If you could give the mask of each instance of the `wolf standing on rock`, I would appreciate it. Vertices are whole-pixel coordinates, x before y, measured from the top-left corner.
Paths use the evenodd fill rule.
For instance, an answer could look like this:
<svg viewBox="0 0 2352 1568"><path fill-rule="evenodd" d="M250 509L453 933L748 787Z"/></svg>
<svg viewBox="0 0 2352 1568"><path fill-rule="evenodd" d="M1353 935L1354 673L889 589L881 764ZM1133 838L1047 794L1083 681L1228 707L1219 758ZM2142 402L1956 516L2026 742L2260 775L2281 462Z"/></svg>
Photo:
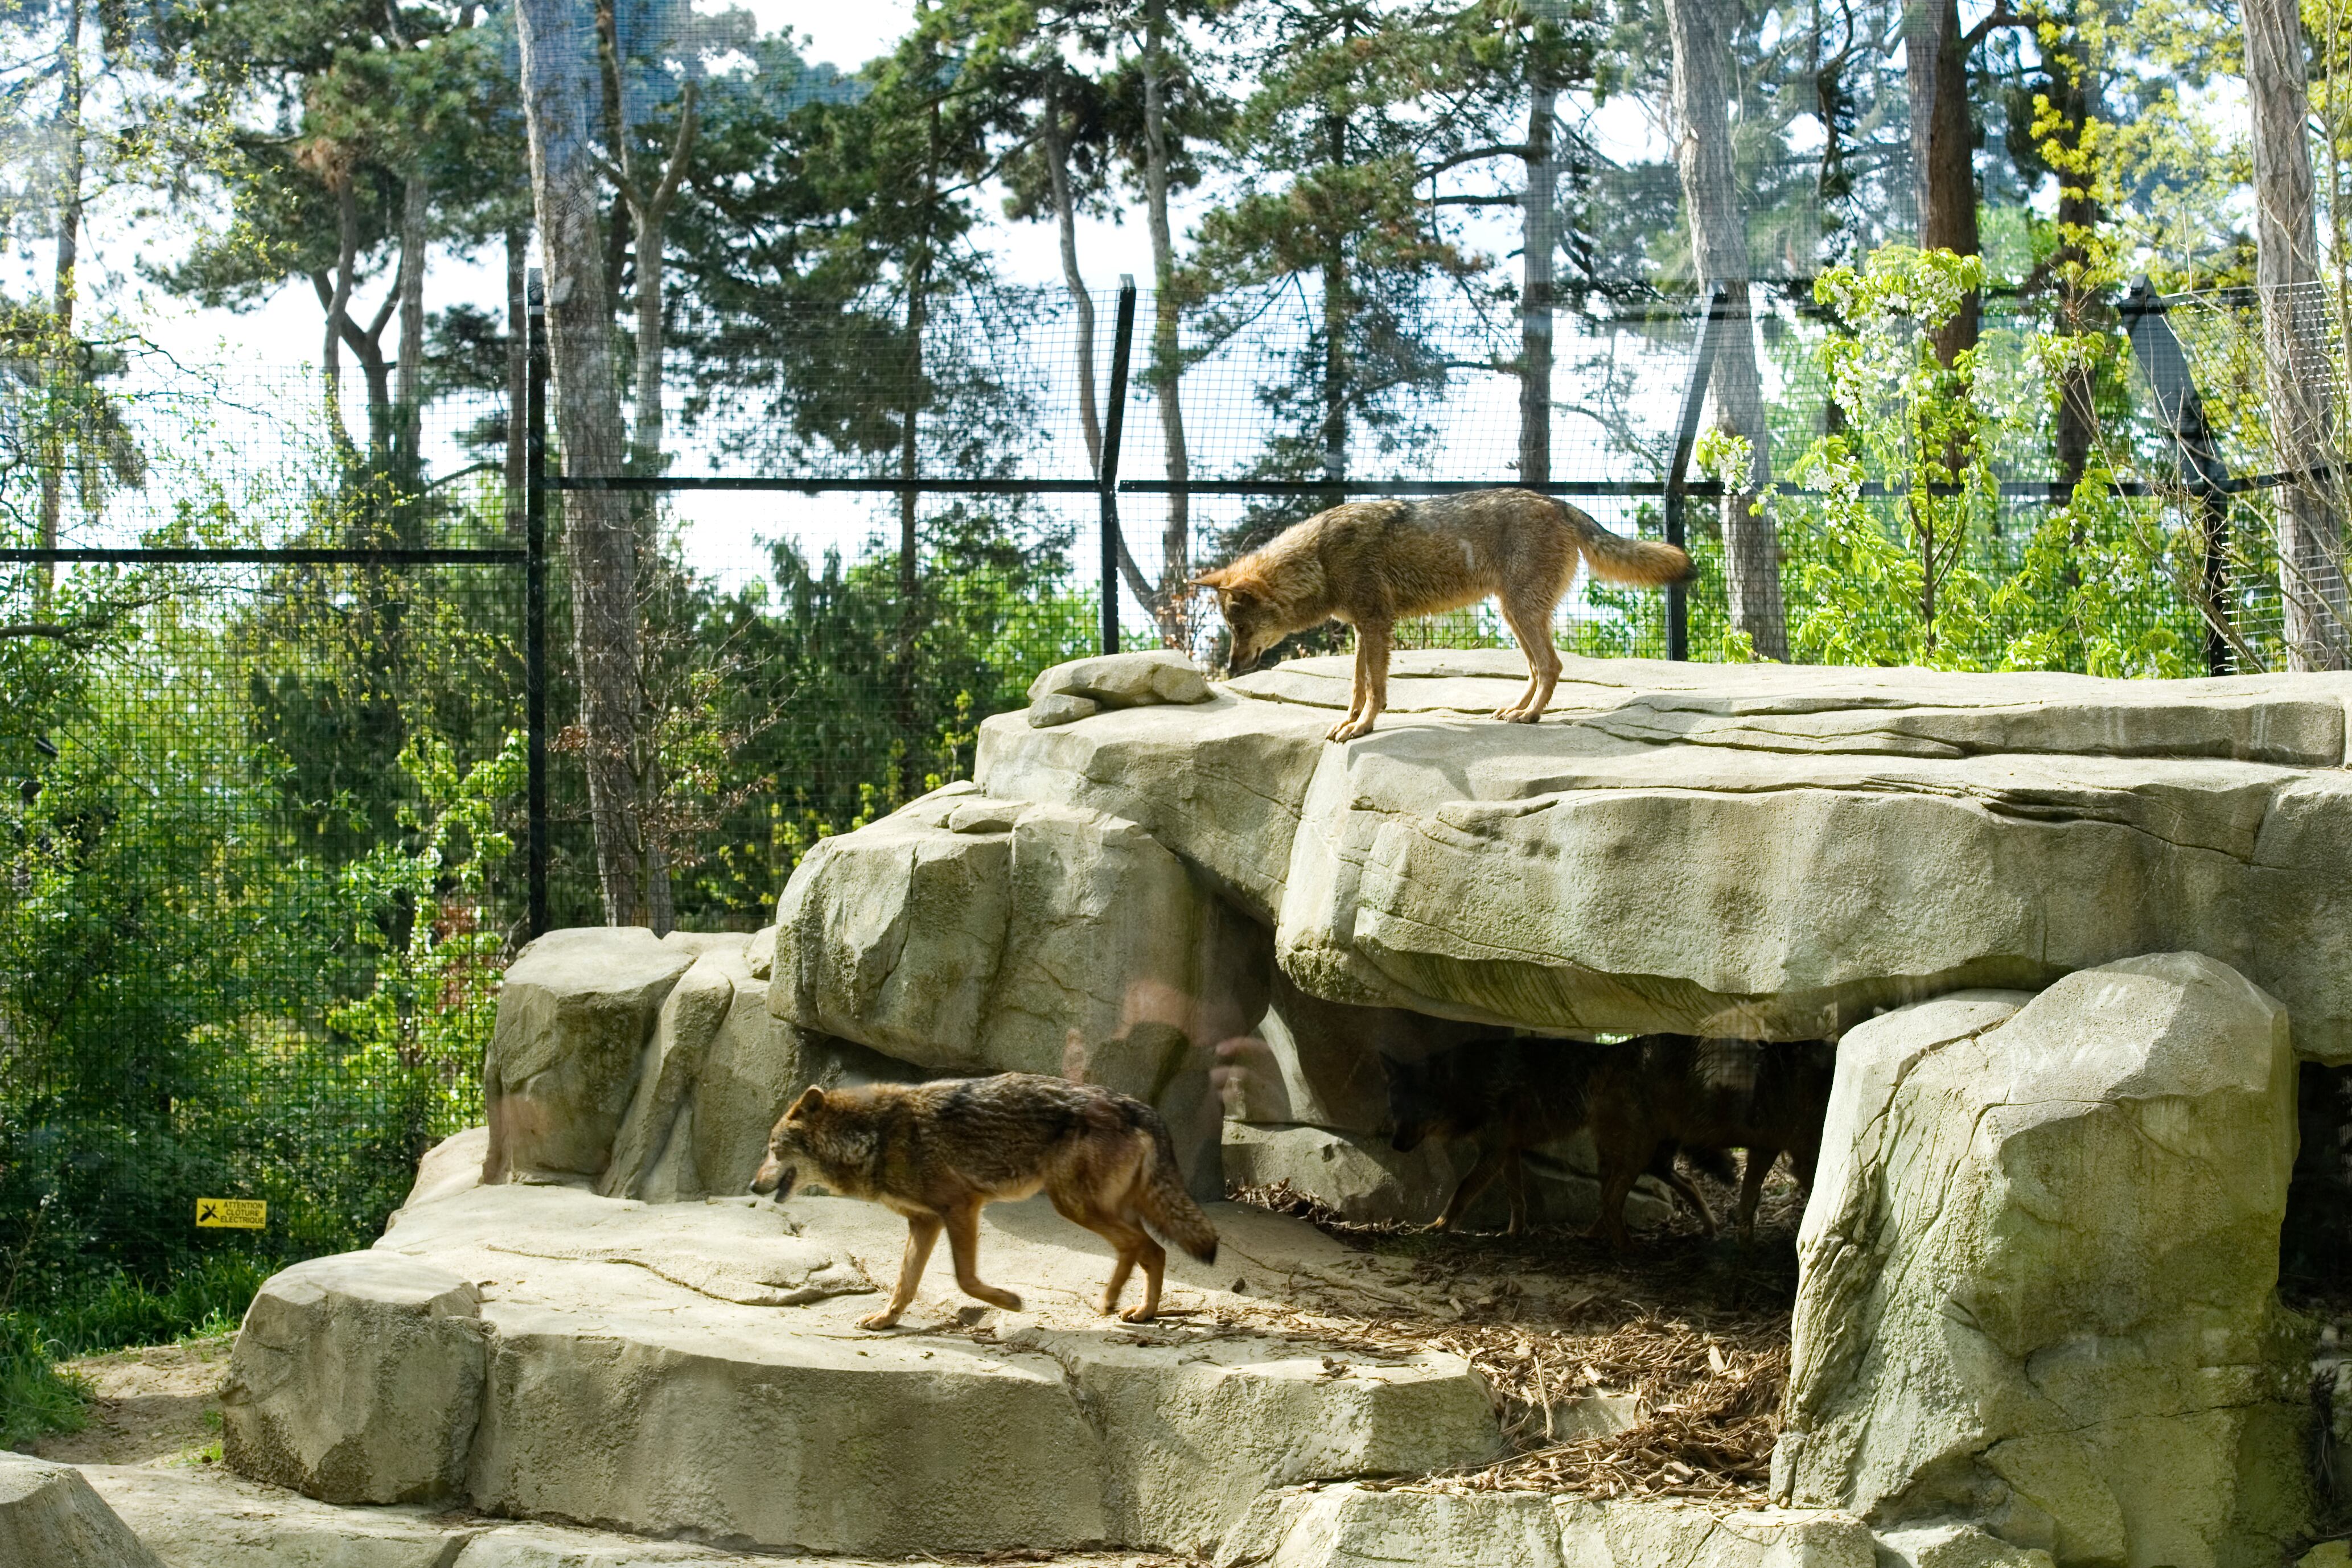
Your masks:
<svg viewBox="0 0 2352 1568"><path fill-rule="evenodd" d="M1190 580L1215 591L1231 634L1230 672L1242 674L1281 638L1335 618L1357 627L1357 649L1350 711L1327 737L1341 742L1369 733L1384 707L1393 622L1458 609L1492 596L1529 664L1528 685L1517 702L1496 712L1497 719L1532 724L1548 706L1562 667L1551 635L1551 616L1583 560L1603 580L1655 588L1689 580L1691 559L1676 546L1614 536L1577 507L1529 490L1499 487L1415 502L1387 500L1336 506L1287 529L1262 549Z"/></svg>
<svg viewBox="0 0 2352 1568"><path fill-rule="evenodd" d="M966 1294L1009 1311L1022 1307L1019 1295L982 1283L976 1272L979 1211L988 1202L1026 1198L1043 1188L1061 1215L1110 1240L1118 1258L1099 1305L1110 1314L1139 1261L1146 1277L1143 1301L1121 1315L1129 1322L1152 1319L1161 1292L1166 1251L1144 1228L1145 1221L1204 1263L1217 1256L1217 1232L1187 1191L1165 1124L1150 1105L1113 1091L1036 1074L1007 1072L987 1077L803 1092L777 1124L751 1190L783 1201L803 1172L837 1194L881 1203L908 1219L908 1235L899 1277L885 1309L860 1321L868 1330L892 1327L912 1301L936 1240L946 1231L959 1286Z"/></svg>

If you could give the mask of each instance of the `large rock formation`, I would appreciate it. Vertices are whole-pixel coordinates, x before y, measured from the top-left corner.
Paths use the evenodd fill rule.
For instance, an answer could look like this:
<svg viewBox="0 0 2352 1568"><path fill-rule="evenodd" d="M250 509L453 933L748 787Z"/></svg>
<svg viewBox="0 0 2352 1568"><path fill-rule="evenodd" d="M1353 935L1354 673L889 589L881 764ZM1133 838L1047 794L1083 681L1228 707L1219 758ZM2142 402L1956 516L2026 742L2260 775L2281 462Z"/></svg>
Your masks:
<svg viewBox="0 0 2352 1568"><path fill-rule="evenodd" d="M239 1472L336 1502L461 1501L478 1511L781 1549L875 1554L1077 1548L1096 1542L1206 1552L1270 1489L1307 1481L1440 1469L1493 1458L1500 1439L1485 1382L1454 1355L1334 1356L1328 1345L1222 1329L1210 1317L1241 1274L1265 1280L1336 1270L1347 1249L1298 1222L1227 1205L1213 1210L1224 1246L1217 1269L1171 1257L1168 1321L1108 1333L1094 1306L1109 1262L1105 1246L1036 1200L986 1210L981 1255L984 1277L1017 1285L1028 1305L971 1333L946 1260L936 1263L902 1333L870 1335L854 1327L904 1247L905 1224L877 1205L798 1196L783 1207L742 1199L651 1206L547 1183L458 1186L436 1171L373 1250L296 1266L263 1287L232 1357L227 1457Z"/></svg>
<svg viewBox="0 0 2352 1568"><path fill-rule="evenodd" d="M2294 1150L2294 1065L2283 1009L2228 967L2197 954L2170 954L2122 961L2071 975L2037 996L1971 991L1901 1010L1857 1028L1844 1039L1816 1189L1803 1225L1791 1377L1774 1483L1781 1498L1894 1524L1946 1515L1973 1519L2015 1545L2049 1551L2060 1564L2167 1564L2180 1568L2274 1563L2309 1517L2303 1464L2309 1361L2275 1301L2280 1229Z"/></svg>
<svg viewBox="0 0 2352 1568"><path fill-rule="evenodd" d="M2042 986L2070 971L2149 951L2203 950L2238 968L2289 1008L2306 1056L2352 1061L2352 779L2345 769L2347 675L2266 676L2179 682L1570 659L1550 715L1533 727L1484 717L1524 681L1516 653L1398 653L1381 729L1344 747L1321 737L1348 698L1349 660L1301 660L1228 684L1205 703L1120 710L1044 729L1011 714L983 725L975 778L987 797L1095 811L1135 825L1274 932L1280 967L1304 990L1326 999L1560 1032L1670 1030L1805 1039L1886 1006L1970 985Z"/></svg>

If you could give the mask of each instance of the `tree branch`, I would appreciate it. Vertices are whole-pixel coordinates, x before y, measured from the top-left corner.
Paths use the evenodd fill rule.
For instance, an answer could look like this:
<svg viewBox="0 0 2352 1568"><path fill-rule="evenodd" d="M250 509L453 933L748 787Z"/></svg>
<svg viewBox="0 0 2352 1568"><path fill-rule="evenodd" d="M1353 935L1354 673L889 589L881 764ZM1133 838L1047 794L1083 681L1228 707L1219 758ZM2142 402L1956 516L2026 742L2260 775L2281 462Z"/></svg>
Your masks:
<svg viewBox="0 0 2352 1568"><path fill-rule="evenodd" d="M654 212L657 214L666 211L674 196L683 174L695 137L697 121L697 82L689 78L683 86L681 115L675 139L658 184L651 199Z"/></svg>
<svg viewBox="0 0 2352 1568"><path fill-rule="evenodd" d="M2011 10L2007 0L1997 0L1993 10L1966 33L1960 40L1963 54L1972 50L1998 27L2012 27L2031 26L2030 19Z"/></svg>
<svg viewBox="0 0 2352 1568"><path fill-rule="evenodd" d="M1526 161L1532 157L1532 149L1521 144L1496 144L1465 151L1423 167L1422 177L1429 178L1466 163L1501 157L1512 157Z"/></svg>

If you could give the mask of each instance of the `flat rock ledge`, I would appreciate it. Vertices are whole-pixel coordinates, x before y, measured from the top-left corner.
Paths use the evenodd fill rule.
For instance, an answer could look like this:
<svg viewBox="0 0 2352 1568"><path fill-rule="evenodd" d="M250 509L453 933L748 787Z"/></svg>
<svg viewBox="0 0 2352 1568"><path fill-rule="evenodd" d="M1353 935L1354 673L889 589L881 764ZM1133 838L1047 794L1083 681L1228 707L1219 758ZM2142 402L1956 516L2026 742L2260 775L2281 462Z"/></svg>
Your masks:
<svg viewBox="0 0 2352 1568"><path fill-rule="evenodd" d="M1271 958L1300 990L1328 1001L1557 1032L1674 1030L1807 1039L1893 1006L1973 985L2038 988L2072 971L2151 951L2200 950L2232 966L2288 1008L2305 1057L2352 1061L2352 782L2345 747L2352 674L2277 675L2175 682L1571 658L1544 722L1509 726L1485 716L1524 682L1517 653L1399 653L1380 728L1345 746L1322 737L1349 697L1350 660L1302 659L1215 687L1205 701L1108 709L1042 728L1016 713L983 724L968 813L1048 807L1134 828L1273 934ZM945 962L963 926L912 919L892 934L905 962ZM807 862L783 900L800 920L841 925L854 911L826 911ZM830 977L803 972L777 1012L811 1025ZM906 828L893 818L830 842L842 853ZM870 1025L920 1033L925 1020L886 1007Z"/></svg>
<svg viewBox="0 0 2352 1568"><path fill-rule="evenodd" d="M1344 1249L1299 1222L1226 1205L1214 1211L1225 1248L1216 1270L1171 1260L1170 1307L1160 1324L1131 1326L1094 1314L1108 1250L1035 1201L988 1209L980 1254L983 1276L1021 1291L1028 1311L986 1311L959 1293L941 1257L901 1333L870 1334L853 1326L896 1269L905 1228L877 1206L803 1197L782 1209L744 1199L653 1207L540 1183L446 1190L404 1207L376 1249L300 1264L264 1286L234 1355L225 1404L226 1458L244 1476L341 1503L456 1503L488 1514L609 1528L725 1547L877 1554L1125 1547L1208 1552L1267 1490L1307 1481L1441 1470L1493 1458L1499 1441L1486 1384L1457 1357L1332 1355L1330 1346L1187 1319L1217 1303L1235 1279L1337 1260Z"/></svg>
<svg viewBox="0 0 2352 1568"><path fill-rule="evenodd" d="M2051 1568L2046 1553L2017 1550L1961 1524L1876 1534L1836 1511L1769 1509L1721 1512L1683 1502L1381 1490L1340 1483L1291 1488L1262 1497L1207 1560L1223 1568L1387 1568L1407 1562L1431 1568ZM880 1568L873 1557L779 1554L550 1523L509 1521L425 1505L332 1505L212 1470L84 1466L85 1493L139 1535L142 1568ZM1025 1558L1042 1568L1147 1568L1129 1554L1101 1549ZM2342 1568L2327 1560L2305 1568Z"/></svg>

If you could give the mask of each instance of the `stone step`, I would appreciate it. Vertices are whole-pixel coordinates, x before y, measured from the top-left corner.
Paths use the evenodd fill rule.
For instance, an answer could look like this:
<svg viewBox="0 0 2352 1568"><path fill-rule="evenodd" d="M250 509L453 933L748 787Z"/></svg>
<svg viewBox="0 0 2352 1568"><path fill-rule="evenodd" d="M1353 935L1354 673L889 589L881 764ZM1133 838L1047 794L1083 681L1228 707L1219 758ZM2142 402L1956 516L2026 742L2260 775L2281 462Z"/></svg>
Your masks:
<svg viewBox="0 0 2352 1568"><path fill-rule="evenodd" d="M868 1568L856 1559L787 1557L543 1523L505 1521L419 1505L334 1505L240 1479L222 1470L90 1466L80 1473L167 1568ZM1129 1560L1097 1554L1061 1558L1050 1568L1114 1568Z"/></svg>
<svg viewBox="0 0 2352 1568"><path fill-rule="evenodd" d="M1338 1269L1353 1255L1303 1223L1237 1206L1212 1206L1225 1245L1215 1268L1172 1258L1161 1322L1133 1326L1097 1313L1108 1249L1037 1200L988 1208L979 1250L981 1276L1025 1297L1022 1312L982 1309L959 1292L941 1257L899 1331L859 1329L904 1248L904 1223L876 1205L796 1196L786 1209L734 1200L651 1206L560 1186L509 1185L456 1191L404 1208L377 1249L297 1265L266 1284L245 1322L225 1397L226 1457L245 1475L338 1502L457 1502L477 1511L775 1549L886 1555L1114 1546L1207 1552L1264 1492L1303 1481L1435 1471L1493 1458L1500 1441L1486 1383L1455 1355L1352 1354L1243 1321L1255 1301L1232 1287Z"/></svg>

